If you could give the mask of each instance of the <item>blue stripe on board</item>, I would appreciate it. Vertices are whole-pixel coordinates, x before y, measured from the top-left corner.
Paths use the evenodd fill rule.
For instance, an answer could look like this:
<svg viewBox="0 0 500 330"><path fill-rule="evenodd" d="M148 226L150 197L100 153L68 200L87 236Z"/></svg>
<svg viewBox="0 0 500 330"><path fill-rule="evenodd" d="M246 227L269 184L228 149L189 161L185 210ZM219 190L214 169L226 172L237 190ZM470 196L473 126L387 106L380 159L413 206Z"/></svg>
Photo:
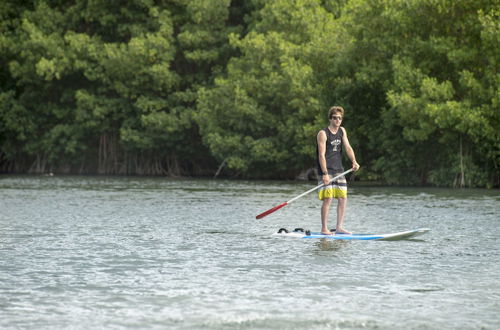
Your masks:
<svg viewBox="0 0 500 330"><path fill-rule="evenodd" d="M328 239L349 240L371 240L384 238L385 236L364 235L310 235L301 237L305 239L310 238L324 238Z"/></svg>
<svg viewBox="0 0 500 330"><path fill-rule="evenodd" d="M346 236L382 236L379 234L370 234L358 233L354 233L352 234L337 234L337 236L343 235ZM311 235L322 236L331 236L329 235L325 235L318 232L311 232Z"/></svg>

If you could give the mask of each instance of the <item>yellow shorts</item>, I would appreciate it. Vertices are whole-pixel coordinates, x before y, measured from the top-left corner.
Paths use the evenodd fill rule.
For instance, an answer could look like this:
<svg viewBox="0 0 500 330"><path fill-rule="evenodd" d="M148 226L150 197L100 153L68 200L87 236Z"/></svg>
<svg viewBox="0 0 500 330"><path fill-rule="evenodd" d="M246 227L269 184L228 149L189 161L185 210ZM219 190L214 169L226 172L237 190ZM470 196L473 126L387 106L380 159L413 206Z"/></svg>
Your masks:
<svg viewBox="0 0 500 330"><path fill-rule="evenodd" d="M318 197L320 201L326 198L347 198L347 183L344 175L329 184L328 186L323 186L318 189ZM330 178L334 177L340 173L330 174ZM324 182L319 180L318 185Z"/></svg>

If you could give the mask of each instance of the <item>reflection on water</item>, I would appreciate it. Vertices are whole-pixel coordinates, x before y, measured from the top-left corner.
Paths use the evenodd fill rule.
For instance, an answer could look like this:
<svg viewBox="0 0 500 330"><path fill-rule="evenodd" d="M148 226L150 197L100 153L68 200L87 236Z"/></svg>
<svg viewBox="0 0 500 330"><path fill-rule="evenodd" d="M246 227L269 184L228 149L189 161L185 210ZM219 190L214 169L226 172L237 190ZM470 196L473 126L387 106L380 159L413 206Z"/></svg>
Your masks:
<svg viewBox="0 0 500 330"><path fill-rule="evenodd" d="M346 240L335 240L323 238L316 240L315 244L314 245L321 251L327 251L336 252L341 250L342 248L351 243L352 242L350 242Z"/></svg>
<svg viewBox="0 0 500 330"><path fill-rule="evenodd" d="M307 196L261 220L254 219L257 214L310 188L309 183L212 180L171 180L160 178L0 176L0 328L153 328L184 329L259 328L272 329L295 328L371 328L393 329L404 328L441 329L496 328L500 322L498 311L500 284L495 274L500 273L499 195L496 191L401 188L366 188L354 186L350 191L346 225L350 230L360 233L394 232L423 227L431 228L431 232L418 239L392 242L294 239L271 236L281 227L319 229L319 203L315 196Z"/></svg>

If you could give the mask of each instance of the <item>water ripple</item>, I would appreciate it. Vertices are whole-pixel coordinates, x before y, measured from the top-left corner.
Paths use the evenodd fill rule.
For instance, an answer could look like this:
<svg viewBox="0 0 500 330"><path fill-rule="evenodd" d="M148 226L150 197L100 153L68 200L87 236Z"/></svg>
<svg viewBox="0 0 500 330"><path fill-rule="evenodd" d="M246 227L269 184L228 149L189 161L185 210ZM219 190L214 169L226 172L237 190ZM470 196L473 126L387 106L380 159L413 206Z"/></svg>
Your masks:
<svg viewBox="0 0 500 330"><path fill-rule="evenodd" d="M255 215L310 188L307 183L194 180L166 180L162 178L72 177L33 177L4 176L0 180L0 328L121 328L232 329L236 328L295 329L363 328L370 329L398 329L402 327L418 329L495 328L499 323L500 285L495 274L499 273L500 235L497 216L500 212L497 193L490 191L427 190L394 188L353 188L350 195L346 225L357 232L389 232L421 227L430 227L432 231L418 240L390 242L362 242L286 239L270 235L281 227L319 229L319 205L314 196L306 197L262 220L256 220Z"/></svg>

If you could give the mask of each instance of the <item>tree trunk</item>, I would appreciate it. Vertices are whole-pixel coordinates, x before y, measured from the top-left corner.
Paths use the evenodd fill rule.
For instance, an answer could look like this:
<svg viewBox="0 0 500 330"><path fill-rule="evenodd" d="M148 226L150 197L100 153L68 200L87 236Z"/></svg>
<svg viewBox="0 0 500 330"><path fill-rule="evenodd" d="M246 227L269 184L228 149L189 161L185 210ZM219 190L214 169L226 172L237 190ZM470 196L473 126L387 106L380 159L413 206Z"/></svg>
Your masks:
<svg viewBox="0 0 500 330"><path fill-rule="evenodd" d="M225 158L218 168L214 176L214 178L217 178L221 171L225 165L226 164L226 160Z"/></svg>
<svg viewBox="0 0 500 330"><path fill-rule="evenodd" d="M465 172L463 158L463 151L462 136L460 136L460 163L461 171L460 182L460 186L461 188L465 187Z"/></svg>

